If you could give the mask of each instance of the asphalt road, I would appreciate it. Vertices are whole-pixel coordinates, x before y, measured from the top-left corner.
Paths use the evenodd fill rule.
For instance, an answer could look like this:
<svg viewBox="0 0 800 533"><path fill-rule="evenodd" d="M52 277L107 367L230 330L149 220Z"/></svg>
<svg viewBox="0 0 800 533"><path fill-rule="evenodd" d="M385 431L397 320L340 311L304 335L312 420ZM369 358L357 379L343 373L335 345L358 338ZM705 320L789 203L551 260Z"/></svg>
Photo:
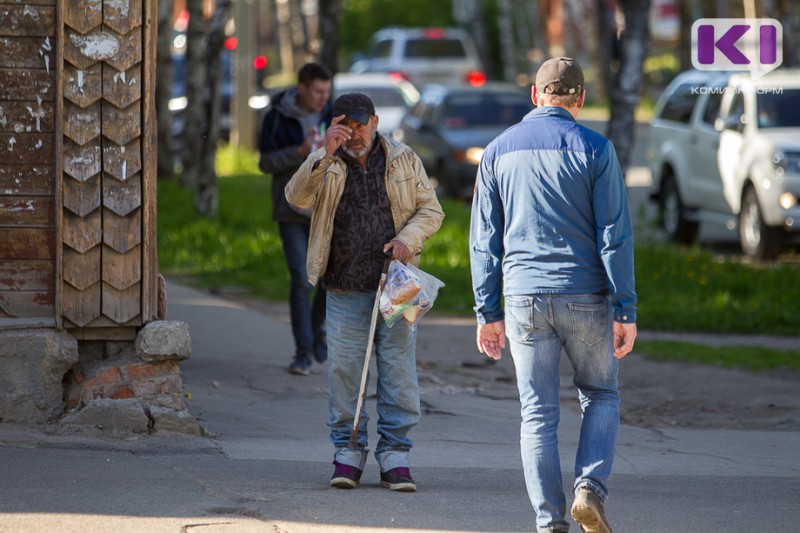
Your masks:
<svg viewBox="0 0 800 533"><path fill-rule="evenodd" d="M420 374L424 415L413 435L412 469L419 492L398 494L379 487L377 465L371 456L358 490L344 491L328 487L333 449L328 440L325 367L315 366L310 377L291 376L286 369L293 350L289 323L283 314L274 316L171 283L169 305L170 318L190 324L193 357L181 365L190 412L199 420L209 436L133 435L84 430L74 433L0 423L0 533L96 532L100 533L381 532L533 532L535 520L525 492L519 457L519 407L515 385L507 380L480 380L480 369L474 386L453 386L426 369L436 365L440 370L476 359L473 324L424 319L419 328L419 356L427 365ZM617 533L742 533L754 531L795 532L800 470L796 457L800 433L784 431L709 430L662 427L649 429L622 425L607 511ZM570 487L580 419L570 381L564 374L559 440L565 486ZM512 362L506 357L497 364L510 370ZM374 398L366 404L374 419Z"/></svg>

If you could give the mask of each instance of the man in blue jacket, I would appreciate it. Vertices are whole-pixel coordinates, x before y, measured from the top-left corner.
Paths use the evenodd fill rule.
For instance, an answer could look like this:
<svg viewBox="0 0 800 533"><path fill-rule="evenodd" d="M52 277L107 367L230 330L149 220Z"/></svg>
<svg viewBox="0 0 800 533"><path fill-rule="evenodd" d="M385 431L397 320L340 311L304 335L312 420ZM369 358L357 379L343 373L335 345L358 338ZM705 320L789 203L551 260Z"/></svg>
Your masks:
<svg viewBox="0 0 800 533"><path fill-rule="evenodd" d="M322 145L325 128L331 124L332 106L330 102L332 76L324 66L309 62L298 71L298 85L274 96L262 124L260 142L260 170L272 175L272 218L277 221L290 277L290 317L295 346L295 356L288 370L295 375L309 375L313 357L319 364L327 360L327 345L325 332L326 296L324 289L318 287L312 304L311 299L312 287L307 279L306 264L310 224L310 213L295 209L287 202L284 191L286 185L310 153Z"/></svg>
<svg viewBox="0 0 800 533"><path fill-rule="evenodd" d="M572 516L585 532L611 532L604 510L619 426L618 360L631 352L636 334L636 303L632 230L624 178L611 141L574 121L585 99L583 72L574 59L561 57L546 61L537 73L531 96L537 108L494 140L485 150L478 172L472 208L470 254L478 326L476 339L479 351L497 361L508 337L515 366L521 405L521 453L528 494L537 516L537 532L569 531L557 440L559 413L559 359L563 348L573 368L583 416L576 462Z"/></svg>

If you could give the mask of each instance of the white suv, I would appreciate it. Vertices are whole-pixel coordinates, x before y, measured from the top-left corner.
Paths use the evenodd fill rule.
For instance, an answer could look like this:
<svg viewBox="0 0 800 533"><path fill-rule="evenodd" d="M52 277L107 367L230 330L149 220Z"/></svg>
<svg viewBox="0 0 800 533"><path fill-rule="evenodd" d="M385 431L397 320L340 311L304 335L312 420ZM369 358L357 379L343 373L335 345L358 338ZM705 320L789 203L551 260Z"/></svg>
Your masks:
<svg viewBox="0 0 800 533"><path fill-rule="evenodd" d="M774 257L790 236L800 235L800 95L800 70L777 70L753 81L751 75L692 71L681 74L666 88L656 106L647 156L653 175L652 199L659 202L662 226L673 240L687 243L696 239L701 221L717 221L732 227L738 225L741 247L746 256L763 259Z"/></svg>
<svg viewBox="0 0 800 533"><path fill-rule="evenodd" d="M475 44L469 34L463 30L455 28L405 28L396 27L379 30L370 38L367 57L356 62L350 67L350 72L395 72L401 74L419 88L430 83L449 84L482 84L486 80Z"/></svg>

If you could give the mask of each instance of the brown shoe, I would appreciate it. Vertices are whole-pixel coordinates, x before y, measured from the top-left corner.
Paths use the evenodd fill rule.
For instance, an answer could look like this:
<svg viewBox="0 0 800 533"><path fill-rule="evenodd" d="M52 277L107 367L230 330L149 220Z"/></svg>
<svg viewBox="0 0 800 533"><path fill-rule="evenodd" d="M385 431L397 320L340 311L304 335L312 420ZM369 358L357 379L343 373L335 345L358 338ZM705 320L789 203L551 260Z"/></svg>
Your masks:
<svg viewBox="0 0 800 533"><path fill-rule="evenodd" d="M571 510L572 517L581 527L585 533L611 533L612 530L605 515L603 502L592 490L585 487L581 487L576 491L574 501Z"/></svg>

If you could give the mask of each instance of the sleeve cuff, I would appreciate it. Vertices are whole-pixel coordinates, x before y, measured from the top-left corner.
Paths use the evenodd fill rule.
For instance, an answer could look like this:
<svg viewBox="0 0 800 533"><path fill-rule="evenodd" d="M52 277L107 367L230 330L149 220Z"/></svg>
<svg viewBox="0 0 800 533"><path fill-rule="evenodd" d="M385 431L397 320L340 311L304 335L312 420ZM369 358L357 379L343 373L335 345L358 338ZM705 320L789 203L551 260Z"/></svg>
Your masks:
<svg viewBox="0 0 800 533"><path fill-rule="evenodd" d="M615 310L614 315L614 321L622 323L636 323L636 319L637 319L635 310Z"/></svg>

